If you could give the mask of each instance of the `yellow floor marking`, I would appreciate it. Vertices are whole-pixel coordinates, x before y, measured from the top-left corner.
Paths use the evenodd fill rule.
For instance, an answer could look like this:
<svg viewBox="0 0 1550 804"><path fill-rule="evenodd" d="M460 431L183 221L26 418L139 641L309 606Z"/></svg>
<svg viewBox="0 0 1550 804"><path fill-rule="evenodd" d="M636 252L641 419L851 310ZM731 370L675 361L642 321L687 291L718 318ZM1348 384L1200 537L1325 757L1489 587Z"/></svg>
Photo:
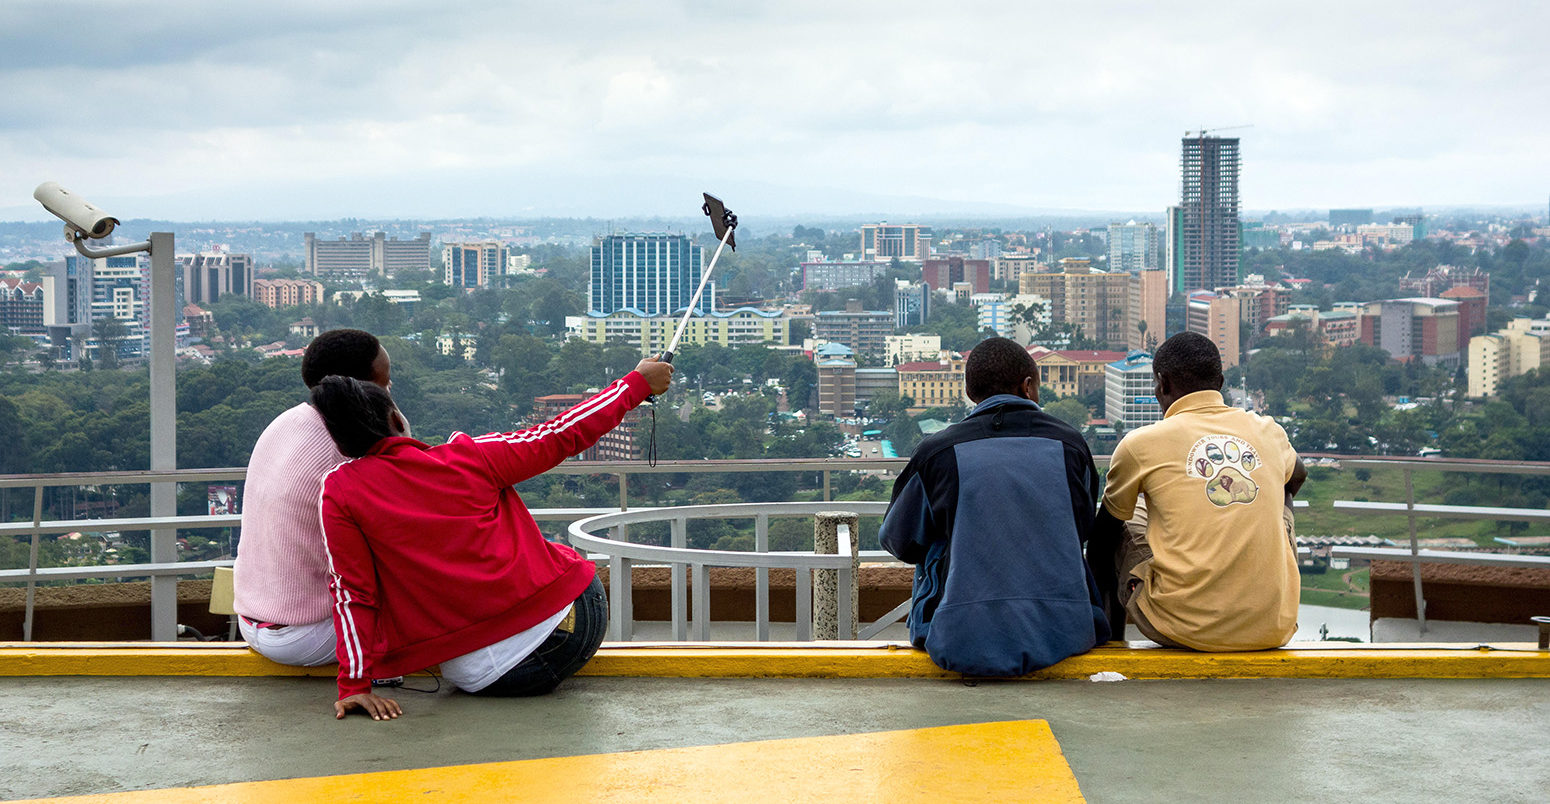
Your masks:
<svg viewBox="0 0 1550 804"><path fill-rule="evenodd" d="M1550 651L1538 651L1529 643L1497 646L1511 650L1449 649L1427 645L1338 646L1304 643L1277 650L1212 654L1154 648L1102 647L1027 676L1032 679L1081 679L1103 670L1139 679L1254 678L1550 678ZM925 653L897 643L868 647L860 643L808 644L634 646L624 642L605 645L580 675L627 677L853 678L955 678L959 676L936 667ZM0 676L334 676L336 667L296 668L273 663L237 644L191 643L86 643L80 644L0 643Z"/></svg>
<svg viewBox="0 0 1550 804"><path fill-rule="evenodd" d="M520 801L524 802L645 801L697 802L701 801L772 802L824 801L931 802L1082 802L1078 784L1045 720L1023 720L848 735L804 738L360 774L143 791L47 800L112 804L206 802L282 804L289 802L399 802L415 798L438 802Z"/></svg>

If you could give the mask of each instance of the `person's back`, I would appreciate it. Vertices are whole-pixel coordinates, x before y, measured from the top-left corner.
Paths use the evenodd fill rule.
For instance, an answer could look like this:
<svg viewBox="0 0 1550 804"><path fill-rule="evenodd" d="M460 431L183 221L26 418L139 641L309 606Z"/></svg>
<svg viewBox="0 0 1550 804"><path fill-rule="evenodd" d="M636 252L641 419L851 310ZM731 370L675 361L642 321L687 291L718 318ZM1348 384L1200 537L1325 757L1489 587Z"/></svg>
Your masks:
<svg viewBox="0 0 1550 804"><path fill-rule="evenodd" d="M1265 649L1283 645L1295 634L1300 583L1292 534L1290 495L1300 486L1302 469L1283 429L1274 420L1225 405L1220 388L1220 360L1213 343L1187 332L1159 348L1154 365L1159 399L1167 403L1164 420L1129 432L1115 448L1103 501L1107 521L1130 521L1119 580L1121 601L1143 634L1159 642L1210 651Z"/></svg>
<svg viewBox="0 0 1550 804"><path fill-rule="evenodd" d="M234 571L234 609L251 620L271 623L304 624L330 620L332 603L327 586L326 559L318 516L317 498L323 476L346 460L329 437L320 416L310 404L303 403L282 413L267 427L254 446L245 483L245 500L240 544Z"/></svg>
<svg viewBox="0 0 1550 804"><path fill-rule="evenodd" d="M944 669L982 676L1022 675L1086 651L1109 637L1096 586L1081 555L1097 500L1098 478L1086 443L1074 429L1037 407L1037 369L1022 347L1005 339L990 339L977 346L967 368L969 394L980 403L966 420L921 442L895 485L893 500L879 536L884 548L916 568L910 623L911 640ZM1008 375L1025 379L995 383L986 378Z"/></svg>
<svg viewBox="0 0 1550 804"><path fill-rule="evenodd" d="M243 637L253 650L278 663L309 666L333 662L335 637L319 506L323 476L346 460L335 445L315 407L305 401L279 415L261 434L251 454L244 489L243 521L234 569L234 605ZM391 386L389 357L375 337L361 330L337 329L321 334L308 345L301 367L304 386L311 388L328 375L349 376L384 387Z"/></svg>

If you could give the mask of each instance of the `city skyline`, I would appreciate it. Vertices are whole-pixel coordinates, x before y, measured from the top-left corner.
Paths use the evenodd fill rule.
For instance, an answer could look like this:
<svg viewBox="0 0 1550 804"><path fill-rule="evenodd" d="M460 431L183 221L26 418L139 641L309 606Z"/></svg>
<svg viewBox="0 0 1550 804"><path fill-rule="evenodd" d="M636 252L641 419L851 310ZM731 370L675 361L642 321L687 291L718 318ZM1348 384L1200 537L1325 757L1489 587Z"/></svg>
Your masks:
<svg viewBox="0 0 1550 804"><path fill-rule="evenodd" d="M953 6L789 3L711 9L690 3L566 6L472 2L440 15L406 2L220 8L173 2L132 17L113 4L22 2L9 4L0 85L9 101L1 129L0 220L43 220L29 193L40 181L56 180L124 217L194 220L673 215L702 189L715 186L748 218L781 215L1012 215L1074 210L1161 210L1177 198L1177 139L1186 129L1242 125L1244 209L1503 205L1542 209L1550 158L1539 146L1550 112L1534 101L1550 70L1521 31L1550 23L1550 9L1528 3L1486 3L1418 14L1405 3L1303 6L1296 13L1236 4L1175 9L1125 3L1085 4L1079 8L1012 8L986 3ZM61 26L60 18L92 18L92 26Z"/></svg>

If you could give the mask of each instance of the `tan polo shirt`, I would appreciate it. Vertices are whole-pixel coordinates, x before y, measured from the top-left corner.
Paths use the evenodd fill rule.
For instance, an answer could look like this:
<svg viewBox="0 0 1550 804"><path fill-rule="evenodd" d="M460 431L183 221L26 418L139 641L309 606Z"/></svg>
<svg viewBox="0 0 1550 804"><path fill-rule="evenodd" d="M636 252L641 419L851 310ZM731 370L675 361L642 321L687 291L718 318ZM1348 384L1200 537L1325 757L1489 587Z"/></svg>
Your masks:
<svg viewBox="0 0 1550 804"><path fill-rule="evenodd" d="M1283 519L1286 486L1298 459L1282 427L1272 419L1225 405L1219 391L1201 391L1181 397L1169 408L1163 421L1129 432L1117 445L1108 474L1103 504L1112 516L1125 521L1134 515L1138 494L1146 494L1147 538L1154 557L1133 570L1144 581L1137 604L1157 631L1181 644L1206 651L1264 649L1283 645L1295 634L1301 585L1295 551Z"/></svg>

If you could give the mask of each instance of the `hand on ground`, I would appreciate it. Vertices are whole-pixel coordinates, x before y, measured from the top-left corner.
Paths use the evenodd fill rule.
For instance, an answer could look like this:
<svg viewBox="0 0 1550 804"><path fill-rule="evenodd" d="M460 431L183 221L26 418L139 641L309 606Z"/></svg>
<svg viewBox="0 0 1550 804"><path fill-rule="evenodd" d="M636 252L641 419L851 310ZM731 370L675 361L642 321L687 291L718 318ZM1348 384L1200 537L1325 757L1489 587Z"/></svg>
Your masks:
<svg viewBox="0 0 1550 804"><path fill-rule="evenodd" d="M379 696L372 692L368 692L349 696L334 703L336 719L342 719L351 711L358 708L376 720L394 719L400 716L402 712L401 707L396 700Z"/></svg>

